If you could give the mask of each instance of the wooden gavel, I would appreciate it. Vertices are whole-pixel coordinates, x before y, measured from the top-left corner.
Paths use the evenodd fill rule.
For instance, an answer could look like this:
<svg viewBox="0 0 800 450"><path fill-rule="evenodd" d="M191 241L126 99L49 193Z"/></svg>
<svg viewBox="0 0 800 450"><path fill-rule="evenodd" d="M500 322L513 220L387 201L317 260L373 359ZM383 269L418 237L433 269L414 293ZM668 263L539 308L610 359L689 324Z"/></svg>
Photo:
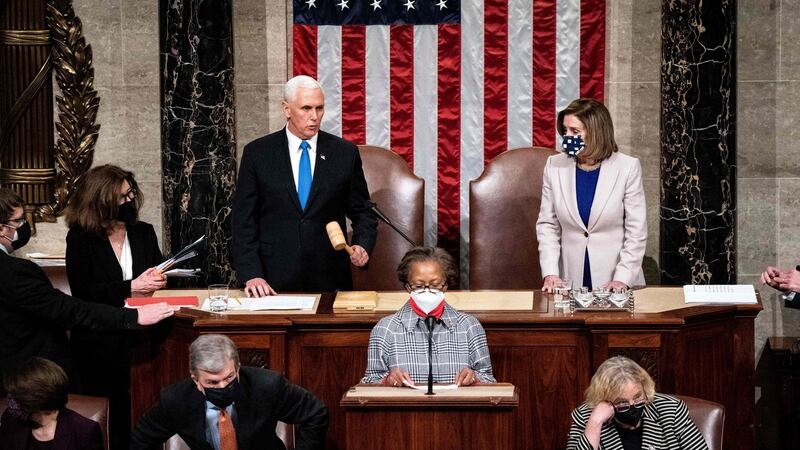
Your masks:
<svg viewBox="0 0 800 450"><path fill-rule="evenodd" d="M335 221L330 221L326 226L327 233L330 241L334 249L338 251L343 249L346 250L349 255L353 255L353 250L348 244L347 246L346 240L339 223Z"/></svg>

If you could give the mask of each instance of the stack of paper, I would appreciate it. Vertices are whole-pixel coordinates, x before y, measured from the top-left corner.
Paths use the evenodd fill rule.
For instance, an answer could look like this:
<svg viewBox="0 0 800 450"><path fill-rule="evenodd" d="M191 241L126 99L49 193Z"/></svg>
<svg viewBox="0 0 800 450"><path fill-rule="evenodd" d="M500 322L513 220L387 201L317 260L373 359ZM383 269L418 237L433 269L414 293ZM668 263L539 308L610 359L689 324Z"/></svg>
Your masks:
<svg viewBox="0 0 800 450"><path fill-rule="evenodd" d="M755 291L752 285L685 285L683 288L686 303L720 303L743 304L756 304L757 300L755 295Z"/></svg>
<svg viewBox="0 0 800 450"><path fill-rule="evenodd" d="M316 297L312 296L287 296L281 295L279 296L273 296L254 298L239 298L231 297L228 301L228 309L232 311L250 311L273 310L311 310L315 304ZM200 309L209 310L208 299L207 298Z"/></svg>

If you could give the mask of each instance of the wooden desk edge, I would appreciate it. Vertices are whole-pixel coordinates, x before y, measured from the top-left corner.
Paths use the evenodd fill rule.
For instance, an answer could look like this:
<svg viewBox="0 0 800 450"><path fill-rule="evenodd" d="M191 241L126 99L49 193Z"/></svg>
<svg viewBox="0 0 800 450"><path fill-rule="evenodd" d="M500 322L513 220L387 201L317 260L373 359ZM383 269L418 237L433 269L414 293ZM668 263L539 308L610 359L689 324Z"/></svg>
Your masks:
<svg viewBox="0 0 800 450"><path fill-rule="evenodd" d="M343 393L340 403L342 407L374 408L395 407L408 407L423 406L427 408L461 407L466 409L475 408L489 408L508 409L517 407L519 403L519 388L514 387L513 395L509 397L503 396L462 397L442 396L390 397L348 397L348 391ZM510 383L497 383L492 386L514 386ZM366 384L357 384L356 386L377 386Z"/></svg>

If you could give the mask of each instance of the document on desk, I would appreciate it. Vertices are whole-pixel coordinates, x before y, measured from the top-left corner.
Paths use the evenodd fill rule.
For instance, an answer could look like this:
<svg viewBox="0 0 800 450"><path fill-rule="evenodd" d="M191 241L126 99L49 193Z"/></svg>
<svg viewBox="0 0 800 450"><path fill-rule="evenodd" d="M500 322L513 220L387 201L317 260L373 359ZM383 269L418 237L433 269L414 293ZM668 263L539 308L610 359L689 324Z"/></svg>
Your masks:
<svg viewBox="0 0 800 450"><path fill-rule="evenodd" d="M754 287L749 285L687 285L683 286L685 303L746 304L756 304L757 302Z"/></svg>
<svg viewBox="0 0 800 450"><path fill-rule="evenodd" d="M452 384L450 385L433 385L433 392L439 391L452 390L458 389L460 386L456 384ZM403 380L403 384L408 387L416 390L427 391L427 384L414 385L410 384L407 380Z"/></svg>
<svg viewBox="0 0 800 450"><path fill-rule="evenodd" d="M249 311L272 310L309 310L313 308L316 298L313 296L287 296L281 295L279 296L274 296L251 298L239 298L235 300L231 298L228 303L228 308L232 310L245 310Z"/></svg>

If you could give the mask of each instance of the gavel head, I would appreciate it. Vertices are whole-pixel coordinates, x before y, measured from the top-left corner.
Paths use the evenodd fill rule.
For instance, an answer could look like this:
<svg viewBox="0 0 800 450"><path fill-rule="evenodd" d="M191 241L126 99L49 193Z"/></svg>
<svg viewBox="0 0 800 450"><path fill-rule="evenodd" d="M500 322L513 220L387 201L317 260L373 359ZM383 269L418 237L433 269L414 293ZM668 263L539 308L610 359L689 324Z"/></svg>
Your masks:
<svg viewBox="0 0 800 450"><path fill-rule="evenodd" d="M335 250L341 250L345 249L347 245L345 237L339 223L335 221L330 221L326 226L327 233L330 241L332 245Z"/></svg>

